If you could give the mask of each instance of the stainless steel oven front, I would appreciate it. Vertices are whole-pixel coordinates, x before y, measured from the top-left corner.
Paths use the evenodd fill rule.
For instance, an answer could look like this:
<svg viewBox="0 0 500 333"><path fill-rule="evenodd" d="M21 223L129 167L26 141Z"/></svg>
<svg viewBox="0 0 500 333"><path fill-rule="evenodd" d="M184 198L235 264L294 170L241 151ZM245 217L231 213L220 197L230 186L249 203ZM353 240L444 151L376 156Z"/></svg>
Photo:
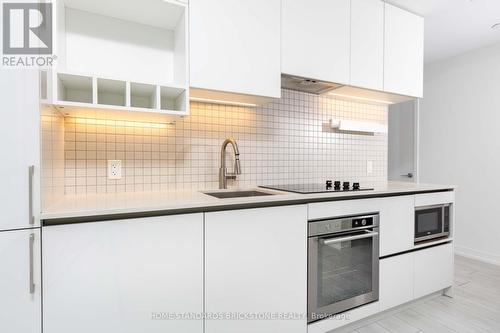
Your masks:
<svg viewBox="0 0 500 333"><path fill-rule="evenodd" d="M369 214L364 215L309 221L308 229L308 323L313 322L377 300L379 296L379 214Z"/></svg>

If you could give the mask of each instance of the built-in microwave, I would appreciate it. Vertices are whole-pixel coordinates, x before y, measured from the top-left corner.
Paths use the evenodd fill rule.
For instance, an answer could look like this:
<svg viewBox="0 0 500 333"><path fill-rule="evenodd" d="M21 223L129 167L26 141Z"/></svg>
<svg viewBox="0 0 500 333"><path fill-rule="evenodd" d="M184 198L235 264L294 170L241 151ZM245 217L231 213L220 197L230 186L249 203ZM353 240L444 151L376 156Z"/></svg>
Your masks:
<svg viewBox="0 0 500 333"><path fill-rule="evenodd" d="M433 240L441 238L447 238L450 234L450 212L451 204L444 204L442 205L437 205L420 207L416 207L415 212L415 243Z"/></svg>

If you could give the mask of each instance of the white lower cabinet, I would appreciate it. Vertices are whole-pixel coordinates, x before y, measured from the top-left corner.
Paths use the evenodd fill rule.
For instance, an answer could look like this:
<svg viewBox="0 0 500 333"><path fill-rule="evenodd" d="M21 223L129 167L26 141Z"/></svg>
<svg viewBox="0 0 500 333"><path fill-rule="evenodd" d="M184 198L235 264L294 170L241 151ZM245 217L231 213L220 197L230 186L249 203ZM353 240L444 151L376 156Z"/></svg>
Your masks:
<svg viewBox="0 0 500 333"><path fill-rule="evenodd" d="M414 244L414 195L402 196L378 199L377 207L380 214L380 256L385 256L410 250Z"/></svg>
<svg viewBox="0 0 500 333"><path fill-rule="evenodd" d="M453 245L450 243L445 244L391 257L380 260L380 292L379 299L381 311L388 309L450 287L453 283Z"/></svg>
<svg viewBox="0 0 500 333"><path fill-rule="evenodd" d="M43 312L44 316L43 327L45 333L104 333L109 332L132 333L143 332L154 333L174 332L203 333L203 320L179 320L177 316L186 313L201 313L203 309L203 214L171 216L54 226L46 227L43 231L43 266L44 289Z"/></svg>
<svg viewBox="0 0 500 333"><path fill-rule="evenodd" d="M34 333L41 332L41 275L40 252L40 233L39 229L28 229L26 230L8 231L0 232L0 332L11 333Z"/></svg>
<svg viewBox="0 0 500 333"><path fill-rule="evenodd" d="M414 267L415 271L414 297L418 298L448 287L452 286L453 282L453 262L453 245L451 243L443 245L437 246L421 250L414 253L415 259Z"/></svg>
<svg viewBox="0 0 500 333"><path fill-rule="evenodd" d="M206 247L205 260L205 308L208 315L225 314L241 314L242 318L223 320L206 320L205 333L273 333L277 332L304 333L307 329L306 317L299 320L275 318L271 319L258 317L267 314L278 316L296 313L305 316L307 309L307 205L253 209L205 213L205 241Z"/></svg>
<svg viewBox="0 0 500 333"><path fill-rule="evenodd" d="M414 280L414 257L413 253L409 253L383 259L380 262L380 292L379 296L380 310L382 311L410 301L413 299Z"/></svg>

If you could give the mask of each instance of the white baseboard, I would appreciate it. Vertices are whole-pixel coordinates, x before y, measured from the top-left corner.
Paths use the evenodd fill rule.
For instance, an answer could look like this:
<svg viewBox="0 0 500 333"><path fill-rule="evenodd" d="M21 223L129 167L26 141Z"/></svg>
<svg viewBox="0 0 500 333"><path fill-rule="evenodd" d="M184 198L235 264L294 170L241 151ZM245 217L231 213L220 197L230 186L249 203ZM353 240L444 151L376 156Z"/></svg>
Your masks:
<svg viewBox="0 0 500 333"><path fill-rule="evenodd" d="M468 258L473 259L487 263L491 264L498 265L500 266L500 255L490 253L460 246L456 245L455 244L454 250L455 254Z"/></svg>

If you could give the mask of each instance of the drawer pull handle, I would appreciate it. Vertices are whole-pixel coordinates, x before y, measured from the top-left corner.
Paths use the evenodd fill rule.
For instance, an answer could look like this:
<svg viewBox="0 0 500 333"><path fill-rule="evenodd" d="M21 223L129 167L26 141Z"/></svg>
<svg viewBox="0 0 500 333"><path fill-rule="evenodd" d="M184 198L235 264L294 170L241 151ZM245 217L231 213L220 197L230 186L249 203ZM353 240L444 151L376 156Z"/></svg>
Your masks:
<svg viewBox="0 0 500 333"><path fill-rule="evenodd" d="M29 224L32 225L35 223L35 219L33 213L33 188L34 172L34 168L36 168L33 165L29 166L29 214Z"/></svg>
<svg viewBox="0 0 500 333"><path fill-rule="evenodd" d="M34 238L35 236L33 232L29 237L29 293L32 294L35 292L34 273Z"/></svg>

